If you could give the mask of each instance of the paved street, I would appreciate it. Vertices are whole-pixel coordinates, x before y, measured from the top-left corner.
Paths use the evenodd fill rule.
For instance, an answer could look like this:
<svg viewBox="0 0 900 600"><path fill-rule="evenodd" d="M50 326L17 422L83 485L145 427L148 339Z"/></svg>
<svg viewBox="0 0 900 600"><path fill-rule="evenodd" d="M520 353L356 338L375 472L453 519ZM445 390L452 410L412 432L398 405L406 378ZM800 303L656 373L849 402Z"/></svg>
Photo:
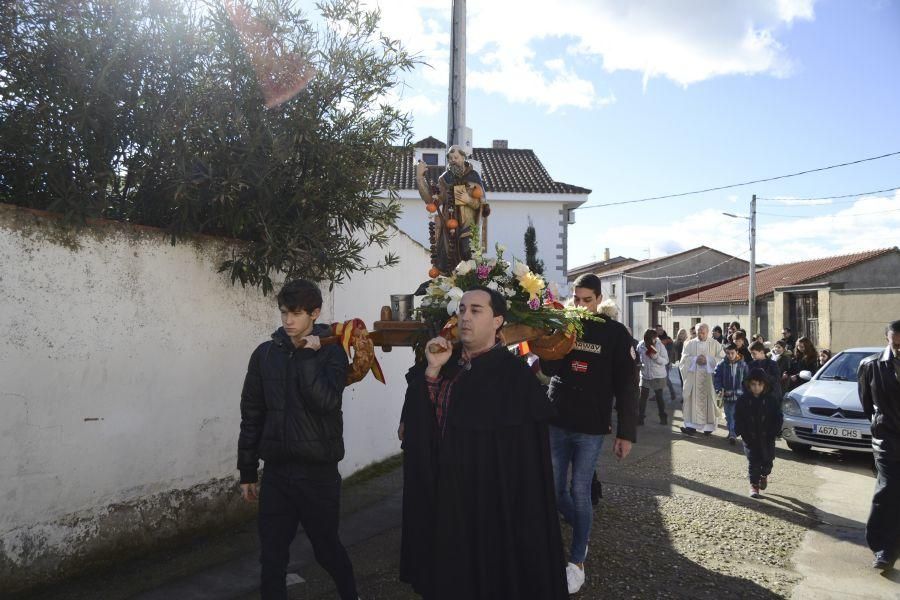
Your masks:
<svg viewBox="0 0 900 600"><path fill-rule="evenodd" d="M746 461L739 446L727 446L723 427L711 437L685 438L678 433L680 410L671 426L660 426L653 415L639 431L639 441L628 460L616 462L608 443L599 462L604 496L597 510L586 567L587 581L577 598L847 598L900 598L900 575L882 576L869 568L870 555L864 544L864 525L873 484L869 456L822 452L801 458L779 442L771 484L760 501L747 497ZM256 599L255 587L258 570L253 522L235 531L206 539L76 581L36 596L40 598L80 599L84 598L197 599ZM396 464L374 478L346 486L342 532L355 566L363 599L402 600L417 597L396 580L398 568L401 473ZM336 597L329 578L313 561L311 549L301 533L292 550L290 598L330 599Z"/></svg>

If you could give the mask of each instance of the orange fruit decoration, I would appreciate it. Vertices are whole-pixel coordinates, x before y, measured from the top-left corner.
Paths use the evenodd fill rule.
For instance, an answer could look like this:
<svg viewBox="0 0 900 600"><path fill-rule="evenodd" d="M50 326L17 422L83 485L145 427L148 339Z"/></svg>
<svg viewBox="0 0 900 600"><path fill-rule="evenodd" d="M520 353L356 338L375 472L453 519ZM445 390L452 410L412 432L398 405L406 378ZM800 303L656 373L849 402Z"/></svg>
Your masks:
<svg viewBox="0 0 900 600"><path fill-rule="evenodd" d="M473 199L480 199L484 196L483 191L481 187L477 185L475 185L469 194Z"/></svg>
<svg viewBox="0 0 900 600"><path fill-rule="evenodd" d="M428 203L425 208L426 208L427 212L431 213L435 213L437 210L437 206L433 203Z"/></svg>
<svg viewBox="0 0 900 600"><path fill-rule="evenodd" d="M453 230L457 229L459 225L458 221L456 219L452 218L447 221L447 225L448 229Z"/></svg>
<svg viewBox="0 0 900 600"><path fill-rule="evenodd" d="M437 268L433 267L429 270L428 274L429 278L433 279L439 276L440 272Z"/></svg>

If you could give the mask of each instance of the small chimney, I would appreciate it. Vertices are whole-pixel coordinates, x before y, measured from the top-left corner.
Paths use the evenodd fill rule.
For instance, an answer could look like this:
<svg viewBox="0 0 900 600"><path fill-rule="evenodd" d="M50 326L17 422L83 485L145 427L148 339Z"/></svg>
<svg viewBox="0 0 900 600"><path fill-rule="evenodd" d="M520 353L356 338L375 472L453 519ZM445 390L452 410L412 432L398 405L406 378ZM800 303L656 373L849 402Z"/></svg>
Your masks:
<svg viewBox="0 0 900 600"><path fill-rule="evenodd" d="M604 251L603 256L603 260L605 261L609 261L610 259L610 252L609 248L605 248Z"/></svg>
<svg viewBox="0 0 900 600"><path fill-rule="evenodd" d="M508 149L508 140L500 139L495 139L492 143L492 149Z"/></svg>

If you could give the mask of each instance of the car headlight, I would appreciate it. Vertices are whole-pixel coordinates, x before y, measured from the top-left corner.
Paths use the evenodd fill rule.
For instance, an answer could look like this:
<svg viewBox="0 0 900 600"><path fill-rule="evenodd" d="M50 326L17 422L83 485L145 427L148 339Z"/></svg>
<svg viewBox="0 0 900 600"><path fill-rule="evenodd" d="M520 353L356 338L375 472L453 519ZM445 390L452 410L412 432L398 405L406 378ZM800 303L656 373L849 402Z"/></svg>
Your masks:
<svg viewBox="0 0 900 600"><path fill-rule="evenodd" d="M794 399L788 396L785 396L782 403L782 411L784 415L795 416L801 416L802 412L799 403Z"/></svg>

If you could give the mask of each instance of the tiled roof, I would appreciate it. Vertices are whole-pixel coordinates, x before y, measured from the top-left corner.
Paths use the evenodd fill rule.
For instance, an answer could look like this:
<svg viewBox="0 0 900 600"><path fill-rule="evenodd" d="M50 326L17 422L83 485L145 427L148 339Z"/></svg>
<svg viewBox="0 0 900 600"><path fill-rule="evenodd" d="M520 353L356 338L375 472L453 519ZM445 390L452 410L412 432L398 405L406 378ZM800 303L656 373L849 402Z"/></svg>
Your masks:
<svg viewBox="0 0 900 600"><path fill-rule="evenodd" d="M482 166L482 177L487 192L541 193L546 194L589 194L592 190L581 187L554 181L536 155L533 150L522 149L473 148L472 159L480 162ZM413 163L413 153L398 153L397 162L392 168L378 168L373 175L372 182L377 189L415 189L415 171ZM437 147L430 144L438 143L443 148L443 143L433 138L427 138L415 144L416 147ZM434 182L443 171L444 167L429 167L428 178Z"/></svg>
<svg viewBox="0 0 900 600"><path fill-rule="evenodd" d="M756 290L757 298L771 293L777 288L801 284L811 281L891 252L898 252L897 248L884 248L863 252L773 266L756 271ZM747 302L749 275L741 277L704 290L687 290L670 296L669 305L699 304L697 303Z"/></svg>
<svg viewBox="0 0 900 600"><path fill-rule="evenodd" d="M716 252L725 256L731 256L727 254L706 246L700 246L672 254L635 262L607 271L602 274L605 277L638 270L642 267L646 267L658 262L671 259L697 251L710 252Z"/></svg>
<svg viewBox="0 0 900 600"><path fill-rule="evenodd" d="M445 143L437 139L432 136L430 136L415 143L412 147L419 148L440 148L442 149L447 147Z"/></svg>
<svg viewBox="0 0 900 600"><path fill-rule="evenodd" d="M593 262L572 268L568 270L567 275L572 276L588 273L599 274L605 274L605 272L623 267L622 263L632 263L637 262L635 259L618 256L606 260Z"/></svg>

